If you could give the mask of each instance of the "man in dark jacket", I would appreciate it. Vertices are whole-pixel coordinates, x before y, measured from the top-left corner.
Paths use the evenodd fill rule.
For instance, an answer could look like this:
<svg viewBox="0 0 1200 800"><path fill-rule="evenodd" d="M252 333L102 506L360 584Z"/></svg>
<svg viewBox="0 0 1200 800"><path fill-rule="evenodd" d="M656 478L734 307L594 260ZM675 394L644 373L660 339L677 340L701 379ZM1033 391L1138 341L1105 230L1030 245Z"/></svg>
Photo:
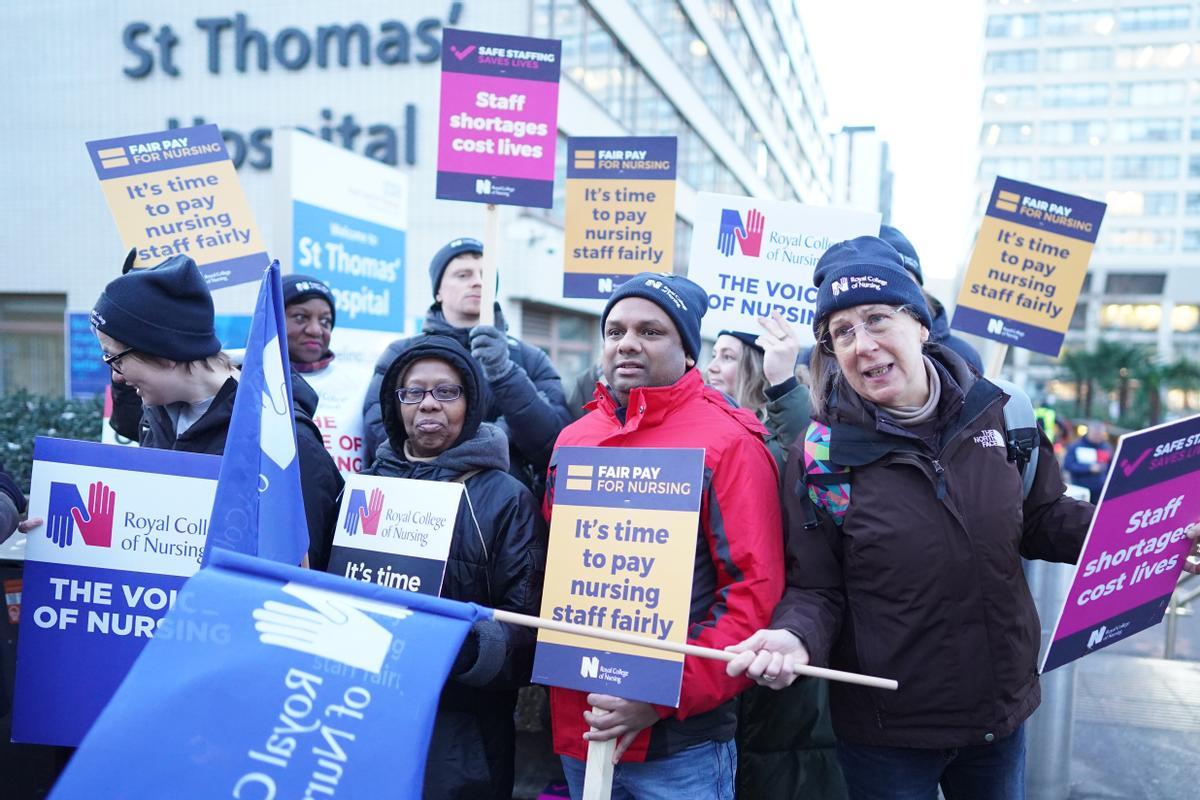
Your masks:
<svg viewBox="0 0 1200 800"><path fill-rule="evenodd" d="M380 444L376 461L366 474L409 479L464 482L467 494L458 512L440 596L534 616L539 612L545 561L546 529L532 493L508 473L510 449L500 429L482 421L487 404L487 389L479 364L453 339L435 335L420 337L398 355L383 378L379 399L388 440ZM441 696L426 767L423 797L510 800L513 788L515 743L513 716L518 688L529 680L536 632L532 629L484 619L475 623L462 648Z"/></svg>
<svg viewBox="0 0 1200 800"><path fill-rule="evenodd" d="M1106 424L1096 421L1088 425L1086 435L1070 445L1063 461L1063 468L1068 474L1072 483L1088 489L1092 503L1098 503L1107 476L1111 465L1113 450L1108 441Z"/></svg>
<svg viewBox="0 0 1200 800"><path fill-rule="evenodd" d="M27 508L27 502L23 492L19 488L8 472L0 464L0 543L4 542L18 527L21 516Z"/></svg>
<svg viewBox="0 0 1200 800"><path fill-rule="evenodd" d="M507 436L510 449L510 471L540 498L542 481L557 434L570 420L559 376L544 351L506 335L507 326L497 303L495 310L496 325L478 325L480 315L482 242L466 237L452 240L434 255L429 268L434 300L424 322L423 335L436 334L451 337L467 348L481 367L492 398L483 420L496 424ZM396 340L380 356L364 404L365 451L369 461L379 444L387 439L378 402L381 379L399 353L415 340Z"/></svg>
<svg viewBox="0 0 1200 800"><path fill-rule="evenodd" d="M127 259L125 273L108 284L92 310L91 321L113 375L114 387L135 391L143 406L137 431L140 446L216 455L223 454L237 388L237 371L223 352L215 335L213 300L193 259L180 255L150 269L131 270ZM299 466L310 540L308 559L313 568L324 569L329 557L330 533L336 521L336 499L344 485L303 402L303 393L295 392L293 401Z"/></svg>

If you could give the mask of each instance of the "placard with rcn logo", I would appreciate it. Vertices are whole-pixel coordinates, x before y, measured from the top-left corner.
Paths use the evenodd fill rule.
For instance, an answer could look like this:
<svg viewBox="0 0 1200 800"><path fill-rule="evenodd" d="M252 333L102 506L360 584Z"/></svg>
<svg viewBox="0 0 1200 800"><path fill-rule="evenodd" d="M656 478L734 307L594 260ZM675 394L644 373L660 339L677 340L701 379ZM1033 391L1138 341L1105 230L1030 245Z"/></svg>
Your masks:
<svg viewBox="0 0 1200 800"><path fill-rule="evenodd" d="M35 442L29 517L43 517L45 525L28 533L14 705L13 740L21 742L76 746L104 707L174 602L184 579L198 571L215 495L220 457L38 437Z"/></svg>

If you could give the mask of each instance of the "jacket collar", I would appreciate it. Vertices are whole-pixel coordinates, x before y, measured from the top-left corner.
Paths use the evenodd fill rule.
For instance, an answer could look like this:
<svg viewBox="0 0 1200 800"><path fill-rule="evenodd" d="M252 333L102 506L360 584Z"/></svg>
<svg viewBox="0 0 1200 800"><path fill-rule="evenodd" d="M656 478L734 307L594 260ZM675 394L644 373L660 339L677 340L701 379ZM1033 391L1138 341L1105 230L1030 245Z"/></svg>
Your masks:
<svg viewBox="0 0 1200 800"><path fill-rule="evenodd" d="M593 400L585 405L585 409L599 411L607 421L623 433L631 433L642 427L658 425L670 414L686 404L705 400L726 411L753 433L764 435L766 430L750 411L732 406L720 392L705 385L698 368L693 367L674 383L666 386L636 388L631 391L623 423L618 414L619 406L609 387L597 382Z"/></svg>

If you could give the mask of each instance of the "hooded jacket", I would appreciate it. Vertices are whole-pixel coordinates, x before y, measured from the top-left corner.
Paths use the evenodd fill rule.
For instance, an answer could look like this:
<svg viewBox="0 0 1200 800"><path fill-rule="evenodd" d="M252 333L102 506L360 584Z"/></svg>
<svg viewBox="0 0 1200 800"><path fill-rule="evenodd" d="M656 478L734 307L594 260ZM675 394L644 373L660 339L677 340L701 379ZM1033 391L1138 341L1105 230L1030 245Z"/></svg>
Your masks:
<svg viewBox="0 0 1200 800"><path fill-rule="evenodd" d="M510 358L514 366L502 379L488 384L492 398L483 419L496 424L507 436L510 449L510 472L540 497L542 481L557 434L571 420L559 376L544 351L508 336ZM438 302L430 306L421 335L393 342L378 359L364 404L364 443L368 461L374 457L375 450L386 438L379 400L379 391L382 379L397 355L426 335L443 335L454 339L470 351L470 328L456 328L447 322ZM495 326L507 332L507 325L497 304L495 311Z"/></svg>
<svg viewBox="0 0 1200 800"><path fill-rule="evenodd" d="M930 340L951 350L968 363L980 376L984 371L981 357L977 350L965 340L951 333L948 316L941 302L926 293L925 297L932 316L932 326L930 330Z"/></svg>
<svg viewBox="0 0 1200 800"><path fill-rule="evenodd" d="M1008 397L995 385L975 375L959 356L934 344L927 349L941 381L934 446L895 423L838 379L822 421L831 427L829 461L851 468L850 502L840 527L822 510L814 510L820 523L814 530L803 527L812 511L804 478L803 440L795 442L785 478L784 504L787 523L787 588L770 627L788 629L805 643L813 664L898 679L898 692L833 683L830 688L834 728L840 740L863 745L924 748L952 748L990 743L1009 735L1034 711L1040 700L1037 669L1040 630L1036 610L1022 571L1021 556L1068 563L1077 560L1094 508L1067 497L1050 444L1043 435L1034 486L1023 501L1021 473L1007 458L1003 406Z"/></svg>
<svg viewBox="0 0 1200 800"><path fill-rule="evenodd" d="M704 447L704 476L693 578L687 643L719 649L741 641L766 624L783 588L782 539L775 463L762 441L767 431L749 411L731 407L722 394L704 385L698 370L692 368L671 386L634 388L625 409L620 409L606 387L598 385L588 414L562 431L555 446ZM679 708L657 707L661 720L639 734L623 757L623 761L654 760L707 741L727 741L735 735L737 694L752 684L745 678L728 678L723 663L689 656L685 660ZM586 758L584 711L589 708L583 692L552 687L550 692L555 752L581 759ZM553 511L554 462L550 468L544 511L548 520Z"/></svg>
<svg viewBox="0 0 1200 800"><path fill-rule="evenodd" d="M306 516L309 532L309 562L313 569L324 570L328 563L331 544L330 533L336 524L337 504L344 482L333 461L324 447L321 435L311 418L312 411L304 405L304 399L312 393L294 391L293 402L299 469ZM223 455L238 385L235 379L229 378L221 387L207 411L181 435L176 436L174 422L164 406L143 406L138 440L142 447L217 455Z"/></svg>
<svg viewBox="0 0 1200 800"><path fill-rule="evenodd" d="M381 398L388 440L379 446L376 461L364 474L437 481L465 481L466 492L456 520L440 596L534 616L539 613L545 564L546 528L532 494L509 473L509 446L501 429L480 421L481 413L471 412L487 399L481 390L482 373L467 353L447 359L463 376L469 407L462 438L430 461L410 461L404 452L406 433L394 397L394 386L405 366L420 357L443 357L421 347L401 354L381 381L386 397ZM518 689L529 682L536 633L533 629L485 620L475 622L441 695L426 766L424 798L512 798L514 775L515 739L513 716Z"/></svg>

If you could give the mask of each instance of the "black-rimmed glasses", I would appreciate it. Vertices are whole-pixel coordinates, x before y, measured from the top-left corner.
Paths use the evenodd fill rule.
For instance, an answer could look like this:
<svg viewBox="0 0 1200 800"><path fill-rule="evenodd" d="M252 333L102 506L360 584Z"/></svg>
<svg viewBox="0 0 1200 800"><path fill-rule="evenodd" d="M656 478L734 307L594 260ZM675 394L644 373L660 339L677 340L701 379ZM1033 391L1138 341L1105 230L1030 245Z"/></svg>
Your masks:
<svg viewBox="0 0 1200 800"><path fill-rule="evenodd" d="M115 374L122 375L123 373L119 365L120 360L126 356L135 352L135 348L130 347L120 353L112 354L103 354L102 360L106 366L110 368Z"/></svg>
<svg viewBox="0 0 1200 800"><path fill-rule="evenodd" d="M397 389L396 394L399 401L404 404L418 404L422 402L426 395L432 395L437 402L449 402L459 399L464 391L462 385L448 384L440 384L429 389L425 389L417 387L406 387Z"/></svg>

